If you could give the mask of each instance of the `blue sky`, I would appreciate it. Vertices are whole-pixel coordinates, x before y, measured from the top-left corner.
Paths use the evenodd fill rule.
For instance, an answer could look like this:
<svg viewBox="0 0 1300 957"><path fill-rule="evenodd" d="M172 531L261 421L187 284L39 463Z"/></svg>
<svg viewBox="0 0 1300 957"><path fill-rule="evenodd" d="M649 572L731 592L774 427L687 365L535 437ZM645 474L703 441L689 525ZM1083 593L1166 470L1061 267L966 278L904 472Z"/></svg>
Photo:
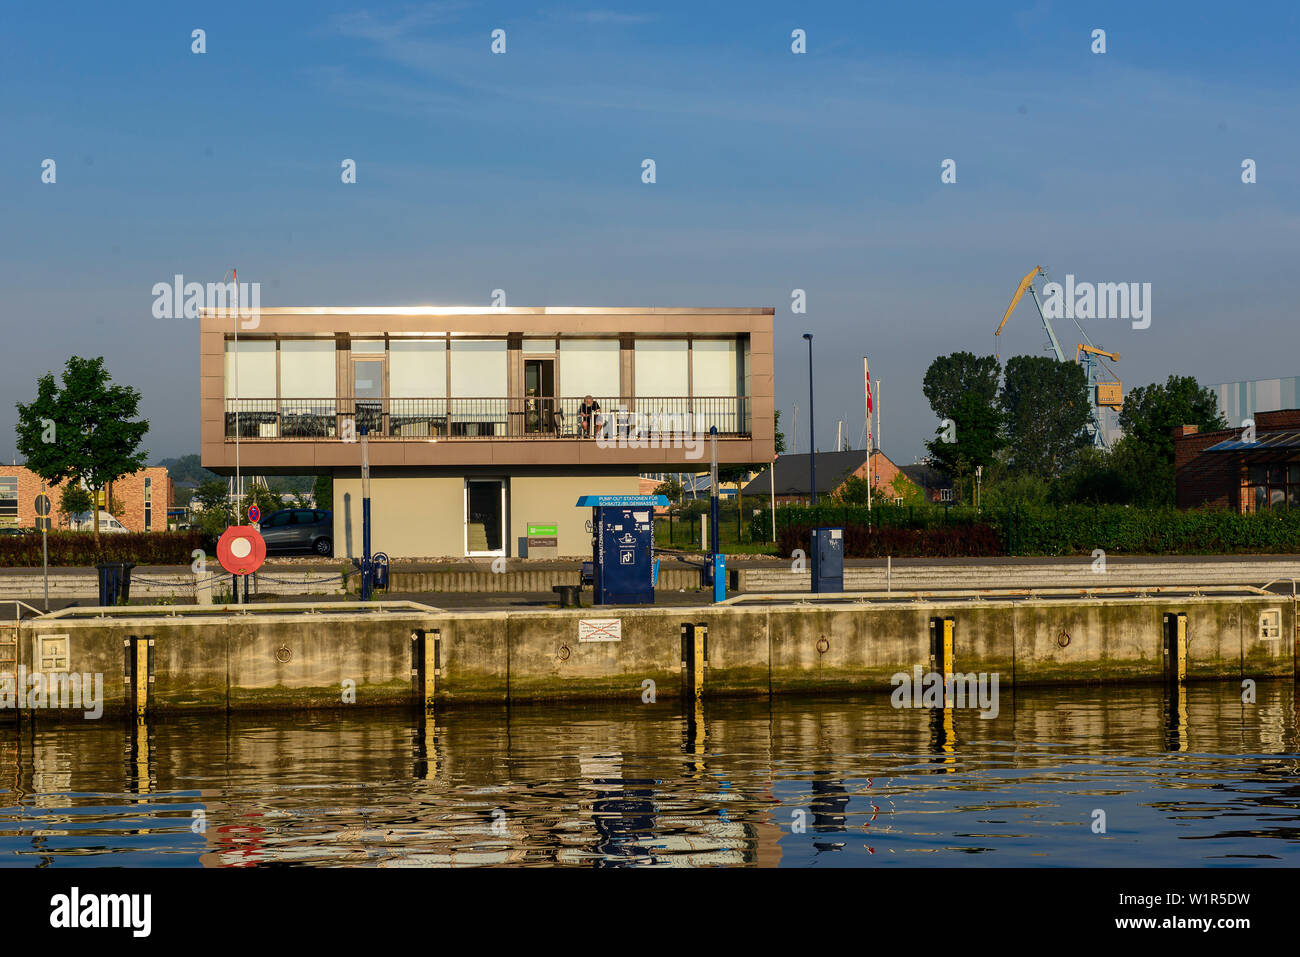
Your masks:
<svg viewBox="0 0 1300 957"><path fill-rule="evenodd" d="M1300 130L1295 63L1300 16L1293 4L1129 3L698 4L325 3L91 3L9 6L0 31L0 194L4 348L0 376L0 458L13 457L14 402L31 399L37 374L59 369L69 354L104 355L115 378L142 390L151 459L199 450L196 324L152 318L150 287L175 275L215 282L232 266L262 286L262 305L484 304L502 287L510 304L776 306L777 396L786 429L799 402L801 452L807 450L806 330L816 335L818 446L830 450L838 418L855 444L862 434L861 356L883 382L884 450L910 463L937 426L919 385L932 357L959 349L993 352L993 331L1020 276L1040 262L1056 278L1153 283L1151 328L1093 319L1092 339L1124 356L1116 369L1129 386L1191 373L1204 383L1297 374L1295 245L1300 225ZM1047 342L1030 303L1023 304L997 346L1002 355L1041 354ZM807 290L808 315L790 313L791 289ZM490 32L507 30L507 54L491 55ZM342 159L357 160L357 184L340 183ZM792 29L806 30L808 53L790 53ZM57 184L41 183L41 160L57 160ZM643 158L656 159L658 183L640 182ZM1258 163L1258 183L1241 184L1241 161ZM192 29L206 30L207 53L190 53ZM1107 53L1090 52L1092 29L1106 29ZM944 158L957 161L957 183L939 182Z"/></svg>

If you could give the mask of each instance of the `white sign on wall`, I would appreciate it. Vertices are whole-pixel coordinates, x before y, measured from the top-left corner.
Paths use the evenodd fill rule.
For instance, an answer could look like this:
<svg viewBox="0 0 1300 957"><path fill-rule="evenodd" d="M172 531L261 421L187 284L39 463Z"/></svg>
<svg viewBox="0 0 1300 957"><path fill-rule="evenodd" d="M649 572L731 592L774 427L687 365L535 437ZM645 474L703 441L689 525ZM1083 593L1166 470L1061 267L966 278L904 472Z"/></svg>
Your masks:
<svg viewBox="0 0 1300 957"><path fill-rule="evenodd" d="M621 619L590 619L578 621L578 641L583 642L608 641L621 641Z"/></svg>

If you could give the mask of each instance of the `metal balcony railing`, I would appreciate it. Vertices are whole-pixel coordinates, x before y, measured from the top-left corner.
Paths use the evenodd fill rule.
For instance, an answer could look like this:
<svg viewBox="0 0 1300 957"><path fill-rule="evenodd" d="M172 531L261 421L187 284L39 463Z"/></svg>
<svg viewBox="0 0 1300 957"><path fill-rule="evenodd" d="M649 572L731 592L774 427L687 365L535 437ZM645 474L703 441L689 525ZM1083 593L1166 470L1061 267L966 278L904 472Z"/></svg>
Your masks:
<svg viewBox="0 0 1300 957"><path fill-rule="evenodd" d="M745 396L709 397L596 397L592 409L580 398L521 397L497 398L279 399L227 399L224 426L226 441L241 440L346 440L359 436L364 427L371 439L572 439L661 441L675 436L706 435L713 426L722 437L750 436L750 398Z"/></svg>

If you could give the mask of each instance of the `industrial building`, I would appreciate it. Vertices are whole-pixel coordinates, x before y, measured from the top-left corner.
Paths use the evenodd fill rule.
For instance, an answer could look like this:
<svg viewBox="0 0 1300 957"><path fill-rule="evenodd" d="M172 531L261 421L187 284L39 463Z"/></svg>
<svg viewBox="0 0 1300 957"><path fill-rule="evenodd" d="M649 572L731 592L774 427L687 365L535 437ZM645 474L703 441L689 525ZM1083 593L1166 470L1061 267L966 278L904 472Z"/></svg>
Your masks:
<svg viewBox="0 0 1300 957"><path fill-rule="evenodd" d="M372 507L372 548L395 557L528 556L528 526L555 528L548 549L561 556L590 555L589 510L575 507L579 495L637 494L640 474L707 470L710 429L716 428L718 459L723 465L771 461L774 455L773 308L411 307L302 307L262 309L255 322L208 310L201 317L201 456L203 466L221 475L329 474L334 478L334 553L350 558L361 554L361 434L367 437Z"/></svg>
<svg viewBox="0 0 1300 957"><path fill-rule="evenodd" d="M1300 408L1300 377L1284 377L1223 383L1210 386L1217 396L1220 410L1230 425L1239 427L1260 412Z"/></svg>
<svg viewBox="0 0 1300 957"><path fill-rule="evenodd" d="M1176 429L1174 434L1176 503L1179 508L1205 507L1230 509L1245 514L1267 510L1300 507L1300 409L1254 412L1254 434L1248 429L1239 427L1200 433L1196 426L1185 425Z"/></svg>

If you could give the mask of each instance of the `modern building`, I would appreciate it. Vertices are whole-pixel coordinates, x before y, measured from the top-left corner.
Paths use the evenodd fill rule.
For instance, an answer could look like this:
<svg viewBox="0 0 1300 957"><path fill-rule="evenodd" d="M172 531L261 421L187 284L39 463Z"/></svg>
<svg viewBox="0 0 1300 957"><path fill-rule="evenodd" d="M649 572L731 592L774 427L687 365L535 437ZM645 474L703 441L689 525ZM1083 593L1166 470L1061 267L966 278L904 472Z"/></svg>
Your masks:
<svg viewBox="0 0 1300 957"><path fill-rule="evenodd" d="M97 492L96 505L107 511L106 497L111 497L113 503L123 508L118 520L132 532L166 531L174 495L172 482L165 467L157 466L143 469L112 482L108 489ZM43 488L41 477L24 466L0 466L0 527L39 528L42 521L48 522L46 527L54 529L69 527L69 517L59 509L63 485Z"/></svg>
<svg viewBox="0 0 1300 957"><path fill-rule="evenodd" d="M1179 508L1205 507L1230 509L1244 514L1267 510L1300 507L1300 408L1270 411L1257 411L1246 418L1254 418L1254 434L1242 427L1203 432L1193 425L1181 425L1174 431L1176 503Z"/></svg>
<svg viewBox="0 0 1300 957"><path fill-rule="evenodd" d="M1257 413L1290 409L1300 407L1300 377L1286 377L1217 384L1209 387L1217 393L1219 408L1230 426L1241 428L1247 419L1253 419Z"/></svg>
<svg viewBox="0 0 1300 957"><path fill-rule="evenodd" d="M774 447L773 308L646 308L306 307L263 309L255 320L207 311L201 318L201 464L219 474L331 474L336 556L356 557L362 550L361 434L367 437L373 547L393 557L526 556L528 525L557 526L556 549L561 556L590 554L589 511L575 507L580 494L637 494L638 475L707 469L709 429L717 428L720 463L771 461Z"/></svg>

